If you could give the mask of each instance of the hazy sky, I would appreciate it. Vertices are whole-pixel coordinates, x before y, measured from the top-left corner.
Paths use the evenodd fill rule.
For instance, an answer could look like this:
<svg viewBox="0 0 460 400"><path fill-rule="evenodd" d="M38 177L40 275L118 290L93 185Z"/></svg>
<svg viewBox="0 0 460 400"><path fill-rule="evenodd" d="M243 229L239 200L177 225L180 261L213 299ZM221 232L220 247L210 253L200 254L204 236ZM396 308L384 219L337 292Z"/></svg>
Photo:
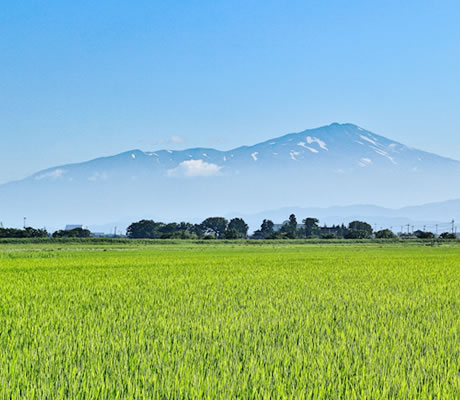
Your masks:
<svg viewBox="0 0 460 400"><path fill-rule="evenodd" d="M76 162L137 148L144 150L206 146L225 149L335 122L351 122L414 147L460 159L460 1L301 1L201 0L197 1L111 0L48 0L4 1L0 10L0 183L19 178L43 168L71 162Z"/></svg>

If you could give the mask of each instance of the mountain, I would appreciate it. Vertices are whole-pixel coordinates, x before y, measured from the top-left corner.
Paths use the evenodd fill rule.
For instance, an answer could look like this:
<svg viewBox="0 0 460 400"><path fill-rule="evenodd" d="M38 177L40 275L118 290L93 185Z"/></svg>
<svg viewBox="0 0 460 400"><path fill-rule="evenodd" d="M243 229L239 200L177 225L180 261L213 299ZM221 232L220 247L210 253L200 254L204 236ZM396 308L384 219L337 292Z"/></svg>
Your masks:
<svg viewBox="0 0 460 400"><path fill-rule="evenodd" d="M55 167L38 172L23 180L0 185L0 218L4 223L17 224L25 214L31 223L42 225L61 225L72 222L100 224L113 220L122 220L126 217L150 217L160 219L180 219L191 220L211 215L224 215L235 211L248 214L264 210L281 208L294 204L303 207L345 205L360 203L377 204L394 207L431 202L460 197L460 188L453 184L460 176L460 162L409 147L351 124L335 124L291 134L250 146L244 146L227 151L204 148L196 148L179 151L166 150L152 151L133 150L109 157L99 158L86 162Z"/></svg>

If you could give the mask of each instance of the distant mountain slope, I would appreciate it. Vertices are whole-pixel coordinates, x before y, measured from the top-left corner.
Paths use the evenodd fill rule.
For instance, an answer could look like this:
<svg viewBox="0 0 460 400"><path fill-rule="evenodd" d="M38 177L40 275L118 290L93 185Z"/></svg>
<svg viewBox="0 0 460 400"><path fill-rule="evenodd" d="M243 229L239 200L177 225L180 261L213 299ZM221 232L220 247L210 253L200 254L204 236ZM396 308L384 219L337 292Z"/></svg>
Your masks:
<svg viewBox="0 0 460 400"><path fill-rule="evenodd" d="M204 148L197 148L178 151L169 150L147 151L135 150L82 163L65 165L41 171L23 180L0 186L0 206L6 216L0 216L2 221L15 220L26 215L43 224L81 221L88 224L120 219L128 215L158 215L167 218L191 219L200 215L226 214L233 210L249 213L296 204L300 206L329 206L338 204L369 203L393 206L422 203L460 197L460 188L452 183L460 177L460 162L408 147L354 125L334 123L328 126L290 134L251 146L245 146L226 151Z"/></svg>
<svg viewBox="0 0 460 400"><path fill-rule="evenodd" d="M460 162L412 148L365 130L353 124L339 124L335 123L328 126L287 135L251 146L243 146L226 152L207 148L196 148L179 151L166 150L150 151L133 150L109 157L100 158L83 163L60 166L41 171L31 176L28 180L69 181L80 180L99 181L126 175L137 177L148 175L161 175L166 177L227 175L238 174L247 170L288 168L292 169L320 167L333 173L346 174L362 169L379 170L398 170L407 173L421 173L437 168L459 168Z"/></svg>

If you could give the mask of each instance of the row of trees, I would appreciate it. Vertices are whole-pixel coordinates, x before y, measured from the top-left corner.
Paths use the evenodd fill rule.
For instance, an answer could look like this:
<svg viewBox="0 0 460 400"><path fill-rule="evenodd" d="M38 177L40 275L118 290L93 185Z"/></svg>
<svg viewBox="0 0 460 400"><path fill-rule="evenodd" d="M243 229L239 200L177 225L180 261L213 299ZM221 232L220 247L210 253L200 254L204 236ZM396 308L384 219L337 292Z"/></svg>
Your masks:
<svg viewBox="0 0 460 400"><path fill-rule="evenodd" d="M150 220L143 220L131 224L127 229L127 236L130 238L170 239L178 238L179 239L195 239L202 238L209 239L213 238L218 239L232 239L247 238L249 227L242 218L234 218L229 221L225 218L221 217L209 217L199 224L193 224L185 222L175 223L167 223L157 222Z"/></svg>
<svg viewBox="0 0 460 400"><path fill-rule="evenodd" d="M242 218L235 218L228 220L222 217L210 217L198 224L184 222L176 223L164 223L151 220L142 220L131 224L127 229L127 236L134 239L138 238L157 239L241 239L248 238L248 226ZM305 218L300 225L295 215L291 214L288 219L280 226L268 219L264 219L259 229L250 236L251 239L282 239L311 238L332 239L336 238L355 239L392 239L399 238L391 230L385 229L374 232L371 225L362 221L352 221L347 225L335 225L328 227L319 225L319 220L315 218ZM91 232L87 229L77 228L70 230L58 230L51 235L44 229L37 229L28 227L23 229L6 228L0 228L0 238L40 238L52 236L54 238L86 238L91 236ZM401 238L433 239L437 236L432 233L418 230L410 234L400 234ZM446 232L439 235L440 239L457 239L456 234Z"/></svg>
<svg viewBox="0 0 460 400"><path fill-rule="evenodd" d="M319 220L315 218L306 218L302 220L302 224L299 224L295 215L291 214L286 222L284 222L279 230L275 230L275 225L272 221L267 219L263 220L260 228L254 232L252 238L257 239L280 239L285 238L289 239L300 238L311 238L332 239L336 238L353 239L368 239L372 238L381 239L395 239L399 237L391 229L384 229L375 232L370 224L362 221L353 221L346 225L319 226ZM427 232L418 230L409 235L401 234L401 238L433 239L437 236L431 232ZM457 239L456 234L445 232L438 236L442 239Z"/></svg>
<svg viewBox="0 0 460 400"><path fill-rule="evenodd" d="M0 228L0 238L45 238L50 236L50 235L46 229L36 229L31 227L27 227L23 229L7 228ZM54 238L81 238L90 237L91 233L88 229L76 228L71 230L60 230L55 232L51 235Z"/></svg>
<svg viewBox="0 0 460 400"><path fill-rule="evenodd" d="M0 238L37 238L48 237L49 235L46 229L37 229L30 227L26 227L25 229L5 228L0 228Z"/></svg>
<svg viewBox="0 0 460 400"><path fill-rule="evenodd" d="M334 225L330 227L320 227L318 218L306 218L302 220L302 224L299 224L295 215L291 214L286 222L282 224L279 230L275 230L275 225L272 220L264 219L259 230L254 232L253 238L258 239L278 239L285 238L289 239L302 238L319 238L330 239L334 238L361 239L371 238L373 234L373 230L371 225L365 222L359 221L353 221L347 227L344 225ZM388 230L388 238L397 237L392 232ZM382 236L385 233L381 232Z"/></svg>
<svg viewBox="0 0 460 400"><path fill-rule="evenodd" d="M311 238L332 239L336 238L353 239L397 239L397 235L389 229L380 230L375 232L370 224L362 221L353 221L346 225L335 225L328 227L319 225L319 220L315 218L305 218L300 225L295 215L291 214L288 220L280 226L276 226L272 220L264 219L259 229L254 232L249 238L254 239L284 239ZM134 238L169 239L173 238L184 239L195 239L199 238L210 239L229 239L248 238L248 226L242 218L234 218L229 221L222 217L211 217L198 224L193 224L184 222L167 224L150 220L141 220L130 225L127 230L127 237ZM434 239L435 235L429 232L416 231L407 238ZM456 235L444 232L439 238L444 239L455 239Z"/></svg>
<svg viewBox="0 0 460 400"><path fill-rule="evenodd" d="M75 229L67 230L59 230L53 233L52 236L54 238L87 238L91 236L91 232L87 229L81 228L73 228Z"/></svg>

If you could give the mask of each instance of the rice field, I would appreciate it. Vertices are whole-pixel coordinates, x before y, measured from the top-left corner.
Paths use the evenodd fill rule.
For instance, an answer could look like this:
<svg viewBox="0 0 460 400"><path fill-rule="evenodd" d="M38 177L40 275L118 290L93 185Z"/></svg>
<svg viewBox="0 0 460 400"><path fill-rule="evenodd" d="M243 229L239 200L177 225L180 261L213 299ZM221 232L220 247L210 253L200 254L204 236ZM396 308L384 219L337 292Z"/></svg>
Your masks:
<svg viewBox="0 0 460 400"><path fill-rule="evenodd" d="M314 245L273 243L254 245L232 243L110 244L0 244L0 399L288 399L460 399L460 247L439 247L384 245Z"/></svg>

